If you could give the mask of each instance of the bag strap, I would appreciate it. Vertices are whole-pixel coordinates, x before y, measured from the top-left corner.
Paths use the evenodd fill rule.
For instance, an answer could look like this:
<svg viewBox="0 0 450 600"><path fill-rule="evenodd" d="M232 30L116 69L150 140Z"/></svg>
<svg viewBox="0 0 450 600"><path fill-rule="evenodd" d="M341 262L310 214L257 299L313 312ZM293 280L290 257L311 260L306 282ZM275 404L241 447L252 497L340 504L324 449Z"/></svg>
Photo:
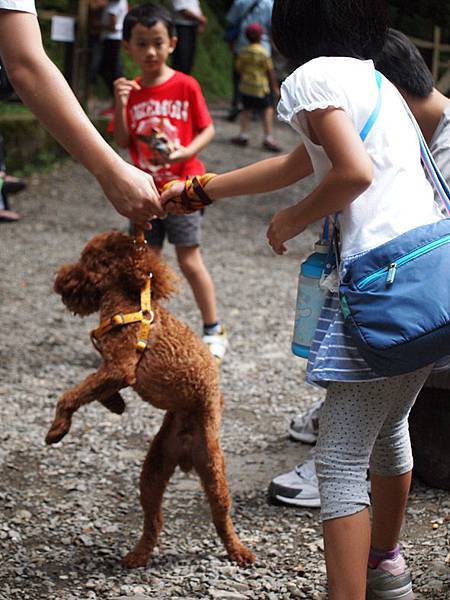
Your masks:
<svg viewBox="0 0 450 600"><path fill-rule="evenodd" d="M381 107L382 98L381 93L381 89L383 76L379 71L375 70L375 77L378 90L378 94L377 98L376 105L360 132L360 137L363 142L365 141L375 122L379 114Z"/></svg>
<svg viewBox="0 0 450 600"><path fill-rule="evenodd" d="M424 167L428 174L437 194L445 208L446 212L450 215L450 188L438 167L426 142L422 132L412 112L404 99L403 102L407 111L407 112L415 128L419 140L421 156Z"/></svg>

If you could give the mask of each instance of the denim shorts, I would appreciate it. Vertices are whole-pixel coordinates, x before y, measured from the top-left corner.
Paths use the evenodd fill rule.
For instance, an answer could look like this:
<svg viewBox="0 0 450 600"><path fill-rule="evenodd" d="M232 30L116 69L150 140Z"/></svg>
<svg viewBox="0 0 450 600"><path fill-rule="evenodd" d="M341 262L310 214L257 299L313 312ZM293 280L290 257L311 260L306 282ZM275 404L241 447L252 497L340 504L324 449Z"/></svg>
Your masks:
<svg viewBox="0 0 450 600"><path fill-rule="evenodd" d="M169 215L164 219L155 219L151 221L152 229L145 232L145 237L149 245L158 247L162 247L166 236L170 244L177 246L199 246L201 241L201 230L202 212L198 211L188 215Z"/></svg>

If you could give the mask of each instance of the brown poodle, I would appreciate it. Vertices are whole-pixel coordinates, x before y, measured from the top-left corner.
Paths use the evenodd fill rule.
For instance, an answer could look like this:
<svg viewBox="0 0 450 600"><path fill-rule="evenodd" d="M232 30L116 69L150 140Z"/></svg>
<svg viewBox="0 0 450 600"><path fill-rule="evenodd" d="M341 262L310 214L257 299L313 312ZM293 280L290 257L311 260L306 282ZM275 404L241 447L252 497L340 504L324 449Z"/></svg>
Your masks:
<svg viewBox="0 0 450 600"><path fill-rule="evenodd" d="M109 321L114 314L138 311L140 307L140 291L152 272L152 308L154 315L146 350L141 354L135 350L141 324L135 323L115 328L98 338L97 345L102 357L102 366L81 383L63 394L57 404L55 418L46 438L48 444L57 443L69 431L73 414L84 404L97 400L114 413L122 413L126 407L119 391L129 385L146 401L166 412L161 428L152 442L144 463L140 480L141 503L144 511L143 535L134 549L122 560L127 567L145 566L157 542L163 521L161 506L164 490L176 467L189 472L193 467L200 477L210 505L215 526L230 558L242 565L253 562L255 557L240 541L234 529L230 514L231 503L225 475L224 457L219 442L221 412L223 404L216 362L206 347L190 328L175 318L160 302L175 291L175 274L145 245L136 244L132 238L120 232L109 232L95 236L83 250L79 262L61 267L55 280L55 289L69 310L82 317L100 310L100 322Z"/></svg>

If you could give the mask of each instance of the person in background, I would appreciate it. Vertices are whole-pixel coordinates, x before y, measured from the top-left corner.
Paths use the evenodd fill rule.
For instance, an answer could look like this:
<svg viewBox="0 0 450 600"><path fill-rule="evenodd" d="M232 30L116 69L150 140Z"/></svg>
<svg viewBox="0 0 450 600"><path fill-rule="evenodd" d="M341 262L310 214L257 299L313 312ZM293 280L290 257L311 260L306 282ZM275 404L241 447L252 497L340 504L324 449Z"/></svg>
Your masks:
<svg viewBox="0 0 450 600"><path fill-rule="evenodd" d="M259 23L251 23L245 30L246 36L250 44L241 49L236 60L236 69L240 77L239 90L243 108L240 114L240 134L231 140L233 144L240 146L247 146L249 141L248 133L253 111L262 114L264 136L262 147L272 152L280 152L281 149L272 136L274 109L274 97L279 98L279 85L270 56L266 49L262 46L261 41L264 30Z"/></svg>
<svg viewBox="0 0 450 600"><path fill-rule="evenodd" d="M174 25L168 12L163 7L148 3L135 7L127 14L124 24L124 47L140 70L140 76L135 80L118 79L115 83L116 100L114 120L111 127L116 141L120 147L129 149L132 163L151 174L160 190L170 181L183 180L190 175L201 175L206 171L203 164L196 156L214 137L214 127L198 82L192 77L168 67L167 61L177 42ZM146 237L147 241L159 255L166 237L174 245L179 265L191 288L203 320L203 340L219 362L223 359L228 345L225 329L218 320L214 284L203 260L200 246L202 214L198 213L192 215L169 215L164 220L156 219Z"/></svg>
<svg viewBox="0 0 450 600"><path fill-rule="evenodd" d="M199 0L170 0L175 13L174 20L176 27L177 44L172 55L172 61L171 65L174 70L187 74L191 73L194 64L197 38L197 34L203 32L207 23L207 19L202 11Z"/></svg>
<svg viewBox="0 0 450 600"><path fill-rule="evenodd" d="M36 15L34 0L0 0L0 55L10 80L17 94L43 124L54 138L77 160L95 176L107 197L119 213L144 227L155 215L160 216L164 214L159 201L159 195L151 176L125 162L106 142L88 119L61 73L48 57L42 45L42 39Z"/></svg>
<svg viewBox="0 0 450 600"><path fill-rule="evenodd" d="M435 88L431 73L417 47L400 31L389 28L384 46L376 61L376 67L382 73L397 87L418 122L433 156L446 181L450 183L450 100ZM297 465L291 470L274 478L269 487L269 498L282 504L306 507L320 507L319 489L314 460L314 450L312 450L305 461ZM289 427L289 435L295 440L313 445L318 439L320 416L324 400L316 402L304 413L293 418ZM450 389L450 372L445 361L441 366L437 366L426 382L424 387L433 387L443 389Z"/></svg>
<svg viewBox="0 0 450 600"><path fill-rule="evenodd" d="M109 92L111 97L114 97L114 81L123 75L123 68L120 55L122 40L122 33L123 21L128 11L128 0L111 0L104 6L101 17L100 26L99 50L93 52L93 60L91 66L91 82L94 83L98 74L101 76Z"/></svg>
<svg viewBox="0 0 450 600"><path fill-rule="evenodd" d="M232 81L233 85L232 101L229 113L227 117L229 121L234 121L237 117L241 108L239 93L239 74L235 67L236 59L239 52L242 48L248 45L248 41L245 33L246 27L252 23L257 23L263 27L263 34L261 38L261 44L266 50L271 57L272 47L270 36L271 24L271 19L274 0L234 0L226 15L226 22L230 25L239 25L239 33L237 39L229 45L232 53L233 63Z"/></svg>
<svg viewBox="0 0 450 600"><path fill-rule="evenodd" d="M0 132L0 222L16 222L21 218L18 213L10 209L8 199L8 195L17 193L25 189L26 185L24 181L16 177L7 174L6 169L6 165L4 143L3 137Z"/></svg>

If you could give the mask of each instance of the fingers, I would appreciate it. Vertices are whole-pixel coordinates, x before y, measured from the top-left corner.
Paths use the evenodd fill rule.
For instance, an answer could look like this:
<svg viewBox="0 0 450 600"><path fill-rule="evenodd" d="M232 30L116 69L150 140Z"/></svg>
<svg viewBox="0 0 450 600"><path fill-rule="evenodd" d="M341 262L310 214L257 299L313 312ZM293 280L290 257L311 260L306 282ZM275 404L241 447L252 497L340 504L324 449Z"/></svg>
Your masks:
<svg viewBox="0 0 450 600"><path fill-rule="evenodd" d="M130 93L133 90L139 91L141 87L139 83L133 80L128 80L123 77L114 80L114 90L116 98L123 104L127 104Z"/></svg>
<svg viewBox="0 0 450 600"><path fill-rule="evenodd" d="M281 255L287 252L287 248L284 242L285 240L281 239L276 230L275 226L271 223L267 231L266 236L269 244L273 250L276 254Z"/></svg>

